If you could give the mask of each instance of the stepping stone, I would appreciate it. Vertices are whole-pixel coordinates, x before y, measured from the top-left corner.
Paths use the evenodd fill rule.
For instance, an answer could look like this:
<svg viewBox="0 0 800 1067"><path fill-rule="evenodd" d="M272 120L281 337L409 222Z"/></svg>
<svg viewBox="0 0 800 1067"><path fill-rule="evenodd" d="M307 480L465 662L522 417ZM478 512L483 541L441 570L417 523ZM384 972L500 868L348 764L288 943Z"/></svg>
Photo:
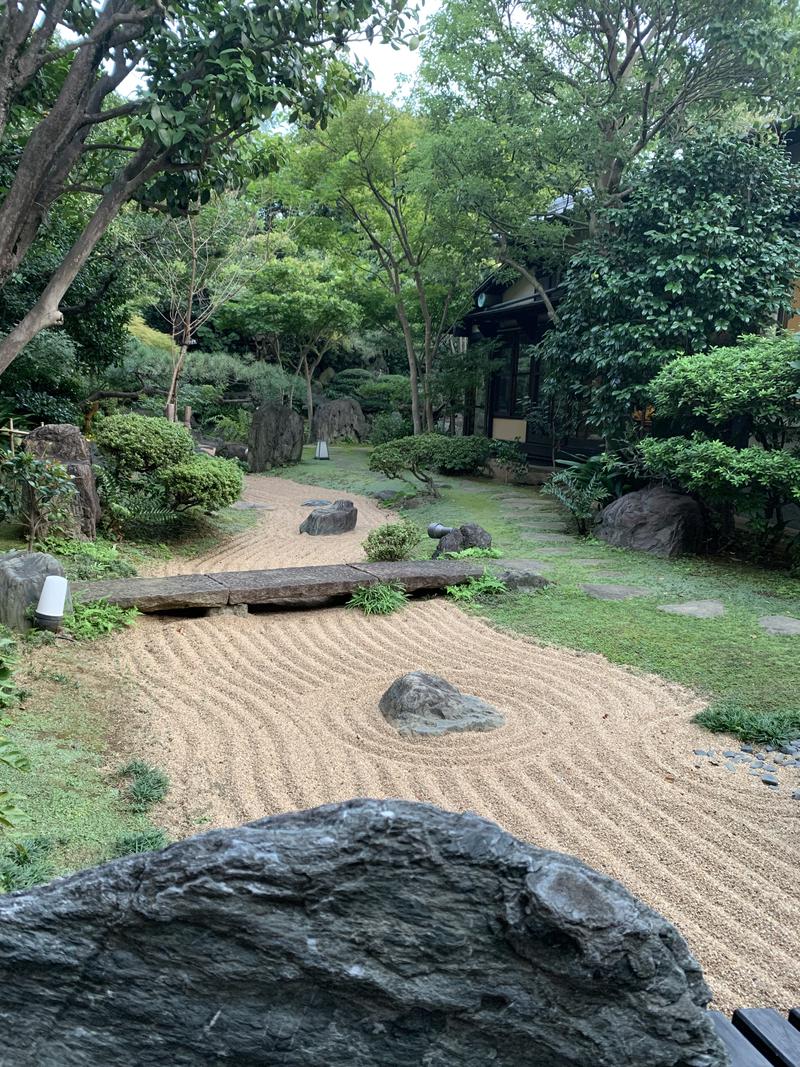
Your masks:
<svg viewBox="0 0 800 1067"><path fill-rule="evenodd" d="M595 566L602 565L608 562L607 560L599 558L575 558L572 562L579 565L592 567Z"/></svg>
<svg viewBox="0 0 800 1067"><path fill-rule="evenodd" d="M544 543L550 543L573 542L574 538L568 534L544 532L540 532L536 530L527 531L529 540L538 541Z"/></svg>
<svg viewBox="0 0 800 1067"><path fill-rule="evenodd" d="M491 561L493 565L495 565L500 569L522 571L536 571L542 569L552 569L553 564L548 562L525 558L502 558Z"/></svg>
<svg viewBox="0 0 800 1067"><path fill-rule="evenodd" d="M670 614L688 616L696 618L712 618L722 616L725 610L723 602L717 600L699 600L695 601L686 601L681 603L662 605L658 606L658 610Z"/></svg>
<svg viewBox="0 0 800 1067"><path fill-rule="evenodd" d="M783 636L791 636L800 635L800 619L781 615L773 615L759 618L758 623L768 634Z"/></svg>
<svg viewBox="0 0 800 1067"><path fill-rule="evenodd" d="M617 584L582 584L581 589L588 595L596 599L611 601L615 601L651 595L651 590L636 586Z"/></svg>
<svg viewBox="0 0 800 1067"><path fill-rule="evenodd" d="M570 555L573 550L572 546L557 547L548 545L537 549L538 555L559 556Z"/></svg>
<svg viewBox="0 0 800 1067"><path fill-rule="evenodd" d="M328 506L331 504L331 500L320 499L310 499L303 502L302 506L307 507L319 507Z"/></svg>

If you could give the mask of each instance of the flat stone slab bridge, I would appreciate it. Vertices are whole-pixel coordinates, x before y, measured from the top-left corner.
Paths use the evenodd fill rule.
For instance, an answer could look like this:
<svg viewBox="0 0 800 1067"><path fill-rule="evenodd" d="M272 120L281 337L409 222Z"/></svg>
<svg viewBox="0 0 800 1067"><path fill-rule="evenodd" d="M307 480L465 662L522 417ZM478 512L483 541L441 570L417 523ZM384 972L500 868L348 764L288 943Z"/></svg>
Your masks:
<svg viewBox="0 0 800 1067"><path fill-rule="evenodd" d="M272 607L303 606L314 607L350 596L360 586L391 581L399 583L409 593L440 590L449 585L458 584L483 573L483 567L470 561L450 560L425 560L406 562L362 563L139 578L70 582L73 595L84 601L104 600L124 608L136 607L142 613L191 609L220 609L245 605Z"/></svg>

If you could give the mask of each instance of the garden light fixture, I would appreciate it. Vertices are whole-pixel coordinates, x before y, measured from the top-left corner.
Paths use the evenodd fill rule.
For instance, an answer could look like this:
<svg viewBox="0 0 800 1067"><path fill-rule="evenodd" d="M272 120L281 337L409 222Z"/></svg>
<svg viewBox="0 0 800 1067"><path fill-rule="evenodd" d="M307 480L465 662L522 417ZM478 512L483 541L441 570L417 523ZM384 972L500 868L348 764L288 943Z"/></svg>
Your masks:
<svg viewBox="0 0 800 1067"><path fill-rule="evenodd" d="M61 629L63 622L64 611L68 589L68 580L63 576L51 575L46 577L34 615L34 622L37 627L44 630L57 631Z"/></svg>

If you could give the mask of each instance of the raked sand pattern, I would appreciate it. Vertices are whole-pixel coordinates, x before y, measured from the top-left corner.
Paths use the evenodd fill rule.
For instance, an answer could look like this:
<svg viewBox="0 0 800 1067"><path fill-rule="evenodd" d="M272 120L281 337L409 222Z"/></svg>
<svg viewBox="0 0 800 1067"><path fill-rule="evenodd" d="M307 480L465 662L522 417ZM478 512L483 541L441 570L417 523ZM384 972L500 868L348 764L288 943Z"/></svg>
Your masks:
<svg viewBox="0 0 800 1067"><path fill-rule="evenodd" d="M800 910L797 899L800 805L745 776L714 773L722 768L695 768L692 747L707 747L709 736L689 722L699 704L691 695L652 678L637 676L594 656L547 648L497 631L442 600L413 603L396 616L370 619L346 609L187 619L144 617L114 645L136 686L130 729L135 753L166 768L172 781L169 799L156 818L176 836L351 797L402 797L480 813L534 844L571 853L610 874L677 924L692 946L722 1008L800 1004ZM249 532L189 566L196 571L362 559L359 544L368 529L387 520L387 513L361 497L357 534L314 539L297 534L304 498L342 496L277 479L248 478L247 498L274 505ZM500 730L423 739L400 737L377 711L378 698L396 676L416 668L431 671L502 709L508 722Z"/></svg>

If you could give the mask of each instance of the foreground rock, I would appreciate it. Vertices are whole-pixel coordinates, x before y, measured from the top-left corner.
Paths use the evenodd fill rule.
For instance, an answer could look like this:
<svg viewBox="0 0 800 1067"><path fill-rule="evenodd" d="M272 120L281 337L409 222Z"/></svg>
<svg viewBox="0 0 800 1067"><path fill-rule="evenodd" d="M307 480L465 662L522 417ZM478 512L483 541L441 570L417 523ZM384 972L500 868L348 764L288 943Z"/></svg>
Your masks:
<svg viewBox="0 0 800 1067"><path fill-rule="evenodd" d="M76 426L69 424L47 424L30 431L25 441L25 449L40 458L51 459L65 466L73 481L76 492L69 506L69 521L63 533L67 536L93 540L96 535L96 529L101 513L101 508L91 461L89 443Z"/></svg>
<svg viewBox="0 0 800 1067"><path fill-rule="evenodd" d="M13 551L0 555L0 623L12 629L22 631L32 628L31 610L38 602L46 576L51 575L64 576L65 572L59 561L48 553ZM69 601L65 607L70 607Z"/></svg>
<svg viewBox="0 0 800 1067"><path fill-rule="evenodd" d="M572 858L525 845L486 820L401 801L358 800L204 834L155 853L132 856L32 890L0 897L0 977L3 981L3 1063L9 1067L168 1067L227 1063L284 1067L597 1067L723 1067L726 1061L703 1008L711 994L677 929L614 882Z"/></svg>
<svg viewBox="0 0 800 1067"><path fill-rule="evenodd" d="M260 406L254 413L248 445L248 461L251 472L261 472L274 468L298 463L302 456L304 425L302 417L289 406L269 402Z"/></svg>
<svg viewBox="0 0 800 1067"><path fill-rule="evenodd" d="M702 508L692 497L657 486L624 495L604 508L599 517L594 530L596 536L615 546L644 551L665 558L672 558L683 554L700 552L704 546L706 527Z"/></svg>
<svg viewBox="0 0 800 1067"><path fill-rule="evenodd" d="M492 544L492 536L478 524L468 523L453 529L439 540L433 555L434 558L450 553L458 552L468 548L490 548Z"/></svg>
<svg viewBox="0 0 800 1067"><path fill-rule="evenodd" d="M384 717L402 733L413 733L433 735L470 730L487 731L504 725L506 719L499 711L479 698L466 695L441 677L418 671L404 675L396 680L380 699L379 706Z"/></svg>
<svg viewBox="0 0 800 1067"><path fill-rule="evenodd" d="M220 458L236 460L243 462L247 461L249 450L246 444L235 442L224 442L215 449L215 455Z"/></svg>
<svg viewBox="0 0 800 1067"><path fill-rule="evenodd" d="M346 500L338 500L329 506L312 510L300 526L300 532L309 534L313 536L322 535L334 535L349 532L356 527L358 512L352 501Z"/></svg>
<svg viewBox="0 0 800 1067"><path fill-rule="evenodd" d="M367 436L367 423L360 405L354 398L344 397L322 404L315 410L312 421L311 434L311 441L323 440L329 442L346 439L360 441Z"/></svg>

